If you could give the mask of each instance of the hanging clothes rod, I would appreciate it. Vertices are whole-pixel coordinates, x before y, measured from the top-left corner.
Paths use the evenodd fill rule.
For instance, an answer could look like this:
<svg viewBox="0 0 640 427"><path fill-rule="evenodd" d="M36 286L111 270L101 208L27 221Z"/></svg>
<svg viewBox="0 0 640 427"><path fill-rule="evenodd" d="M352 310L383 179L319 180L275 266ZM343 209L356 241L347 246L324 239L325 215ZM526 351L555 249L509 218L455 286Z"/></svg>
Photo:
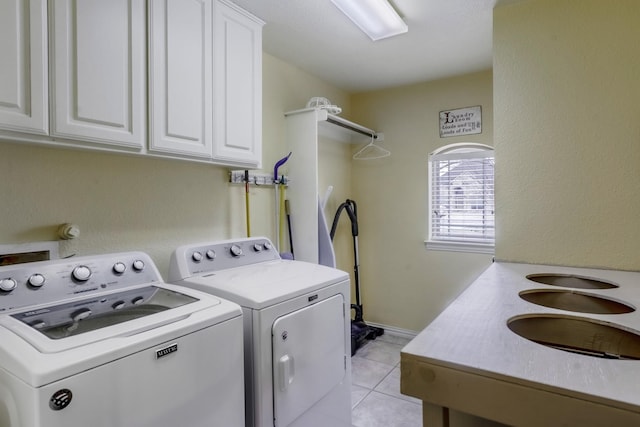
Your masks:
<svg viewBox="0 0 640 427"><path fill-rule="evenodd" d="M384 140L384 135L368 128L336 115L331 114L326 110L315 108L307 108L284 113L286 117L292 117L296 115L305 115L315 111L315 117L318 122L318 129L322 135L341 142L352 143L357 141L351 141L351 136L358 136L361 141L360 135L366 136L368 139L372 139L376 141L380 141ZM323 123L330 125L325 127Z"/></svg>
<svg viewBox="0 0 640 427"><path fill-rule="evenodd" d="M369 137L374 139L378 139L378 135L373 131L364 127L360 127L336 116L329 114L326 121L333 124L337 125L352 131Z"/></svg>

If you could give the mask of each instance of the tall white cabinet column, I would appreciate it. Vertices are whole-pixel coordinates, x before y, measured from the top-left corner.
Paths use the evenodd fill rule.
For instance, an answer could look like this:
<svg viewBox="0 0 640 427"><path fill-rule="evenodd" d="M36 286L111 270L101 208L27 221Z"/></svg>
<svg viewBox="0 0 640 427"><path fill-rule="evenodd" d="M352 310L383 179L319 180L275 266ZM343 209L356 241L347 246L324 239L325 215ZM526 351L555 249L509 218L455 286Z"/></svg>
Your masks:
<svg viewBox="0 0 640 427"><path fill-rule="evenodd" d="M50 2L51 16L51 56L52 136L89 141L139 149L146 145L146 2L142 0L56 0Z"/></svg>
<svg viewBox="0 0 640 427"><path fill-rule="evenodd" d="M289 184L287 189L287 193L291 208L291 225L294 251L296 260L318 263L319 255L318 236L318 123L327 113L322 110L311 109L285 113L287 129L286 137L292 156L288 165Z"/></svg>
<svg viewBox="0 0 640 427"><path fill-rule="evenodd" d="M0 6L0 129L12 131L48 135L48 116L47 29L47 0L1 0Z"/></svg>
<svg viewBox="0 0 640 427"><path fill-rule="evenodd" d="M322 250L331 244L328 235L331 224L327 220L326 228L319 207L319 186L318 149L321 137L344 143L357 143L369 141L377 133L372 130L337 116L329 114L326 110L310 108L286 113L286 136L289 149L293 154L287 165L289 181L287 193L291 208L291 227L293 231L293 243L296 259L316 263L327 260L329 256Z"/></svg>

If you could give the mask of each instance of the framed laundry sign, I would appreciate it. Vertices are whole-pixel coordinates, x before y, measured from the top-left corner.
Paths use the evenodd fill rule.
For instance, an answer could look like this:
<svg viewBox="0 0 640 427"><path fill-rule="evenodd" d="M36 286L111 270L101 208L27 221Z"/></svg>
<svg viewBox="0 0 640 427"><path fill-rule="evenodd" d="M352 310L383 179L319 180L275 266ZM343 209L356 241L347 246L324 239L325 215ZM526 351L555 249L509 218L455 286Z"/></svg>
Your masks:
<svg viewBox="0 0 640 427"><path fill-rule="evenodd" d="M439 120L440 138L458 136L473 134L478 134L482 132L482 121L481 106L473 106L458 109L441 111L439 113Z"/></svg>

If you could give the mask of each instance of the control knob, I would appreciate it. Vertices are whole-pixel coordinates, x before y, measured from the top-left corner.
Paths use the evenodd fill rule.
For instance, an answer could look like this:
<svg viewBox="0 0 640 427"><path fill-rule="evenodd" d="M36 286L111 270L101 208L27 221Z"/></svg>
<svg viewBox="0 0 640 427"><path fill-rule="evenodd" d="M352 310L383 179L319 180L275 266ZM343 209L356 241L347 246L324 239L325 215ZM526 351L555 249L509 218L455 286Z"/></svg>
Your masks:
<svg viewBox="0 0 640 427"><path fill-rule="evenodd" d="M243 253L241 247L235 244L233 244L230 248L230 252L233 257L238 257L242 255Z"/></svg>
<svg viewBox="0 0 640 427"><path fill-rule="evenodd" d="M83 282L87 281L91 276L92 273L89 267L82 265L75 267L72 272L72 275L74 279L78 281Z"/></svg>
<svg viewBox="0 0 640 427"><path fill-rule="evenodd" d="M199 251L195 251L192 255L192 260L197 263L202 261L203 257L201 253Z"/></svg>
<svg viewBox="0 0 640 427"><path fill-rule="evenodd" d="M265 242L263 246L264 246L264 249L268 251L269 250L273 247L272 246L269 242Z"/></svg>
<svg viewBox="0 0 640 427"><path fill-rule="evenodd" d="M34 274L30 276L28 280L28 284L32 287L39 288L43 285L45 281L45 277L41 274Z"/></svg>
<svg viewBox="0 0 640 427"><path fill-rule="evenodd" d="M6 292L10 292L14 290L16 288L17 284L15 280L10 278L5 278L0 280L0 291Z"/></svg>
<svg viewBox="0 0 640 427"><path fill-rule="evenodd" d="M140 272L144 270L145 266L144 262L143 261L138 259L133 262L132 266L135 271Z"/></svg>
<svg viewBox="0 0 640 427"><path fill-rule="evenodd" d="M263 245L257 243L253 245L253 248L255 252L261 252L263 249Z"/></svg>
<svg viewBox="0 0 640 427"><path fill-rule="evenodd" d="M215 251L210 249L211 250L207 250L206 255L206 257L210 260L214 260L216 258L216 254Z"/></svg>
<svg viewBox="0 0 640 427"><path fill-rule="evenodd" d="M124 273L126 269L126 265L122 262L116 262L113 266L113 272L120 275Z"/></svg>

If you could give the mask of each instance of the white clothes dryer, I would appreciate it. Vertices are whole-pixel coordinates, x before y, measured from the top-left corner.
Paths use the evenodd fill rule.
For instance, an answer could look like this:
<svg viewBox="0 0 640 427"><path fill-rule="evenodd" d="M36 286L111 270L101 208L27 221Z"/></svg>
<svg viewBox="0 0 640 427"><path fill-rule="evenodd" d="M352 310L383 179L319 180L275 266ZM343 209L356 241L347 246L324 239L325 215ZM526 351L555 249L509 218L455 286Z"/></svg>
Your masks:
<svg viewBox="0 0 640 427"><path fill-rule="evenodd" d="M246 415L247 427L351 427L350 293L349 274L339 270L311 263L282 259L267 238L247 238L182 246L175 250L170 261L169 281L213 294L237 303L242 307L244 322Z"/></svg>
<svg viewBox="0 0 640 427"><path fill-rule="evenodd" d="M140 252L129 252L0 266L0 427L177 427L244 426L244 409L242 327L242 312L237 304L197 291L163 283L160 274L148 255Z"/></svg>

